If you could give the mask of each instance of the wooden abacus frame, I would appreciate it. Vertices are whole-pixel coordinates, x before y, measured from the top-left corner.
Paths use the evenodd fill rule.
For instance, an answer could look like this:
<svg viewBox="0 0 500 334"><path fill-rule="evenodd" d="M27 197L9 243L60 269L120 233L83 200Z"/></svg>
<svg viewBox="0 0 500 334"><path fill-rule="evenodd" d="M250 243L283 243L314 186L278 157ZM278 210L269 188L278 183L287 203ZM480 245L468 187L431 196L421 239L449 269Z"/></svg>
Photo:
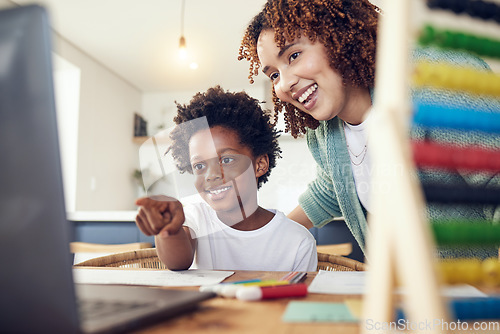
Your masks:
<svg viewBox="0 0 500 334"><path fill-rule="evenodd" d="M406 0L386 0L384 4L378 35L376 79L375 87L374 116L370 125L370 143L373 160L372 193L372 210L368 218L371 234L367 246L370 263L362 321L382 324L394 322L395 316L394 293L397 281L407 288L403 298L406 313L410 321L423 321L435 319L449 320L449 316L443 300L440 296L438 279L433 251L435 247L425 215L425 202L415 176L416 170L412 157L408 132L410 116L410 105L408 93L409 63L410 3ZM368 327L362 324L362 333L369 333ZM433 328L429 333L443 333L437 328Z"/></svg>
<svg viewBox="0 0 500 334"><path fill-rule="evenodd" d="M448 310L440 293L440 278L437 271L434 240L431 235L431 227L425 216L426 208L423 193L416 175L415 157L410 153L417 143L411 143L408 135L409 131L411 103L409 98L410 58L411 25L410 0L386 0L383 4L384 13L381 17L378 36L374 113L369 127L370 137L369 143L373 161L372 190L372 210L368 218L371 233L367 245L370 264L362 321L388 325L396 320L394 293L397 285L404 286L406 292L402 296L406 319L416 324L419 331L427 333L443 333L442 328L421 329L417 324L437 320L449 322ZM487 156L498 157L498 152L474 149L474 154L484 156L482 163L469 166L469 162L435 160L432 164L438 163L445 167L450 165L498 171L498 165L488 162ZM450 69L440 65L440 84L448 88L465 84L462 74L469 70ZM478 94L484 93L495 96L500 96L497 85L500 81L500 77L483 73L473 73L474 76L483 78ZM499 59L500 41L483 37L473 37L473 39L496 46L487 48L481 46L479 51L493 52ZM496 122L480 122L484 131L497 132ZM362 325L362 333L370 333L368 326ZM448 147L445 153L451 154L453 147ZM497 121L498 115L485 115L493 118ZM416 159L419 164L429 162ZM484 79L493 84L485 84ZM421 76L418 80L428 79Z"/></svg>

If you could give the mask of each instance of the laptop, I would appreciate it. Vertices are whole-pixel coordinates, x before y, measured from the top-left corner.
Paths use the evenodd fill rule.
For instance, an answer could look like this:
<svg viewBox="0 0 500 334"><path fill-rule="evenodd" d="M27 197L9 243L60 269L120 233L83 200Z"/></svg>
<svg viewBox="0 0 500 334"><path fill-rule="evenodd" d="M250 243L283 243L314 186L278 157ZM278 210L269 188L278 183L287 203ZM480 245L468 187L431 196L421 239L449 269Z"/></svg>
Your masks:
<svg viewBox="0 0 500 334"><path fill-rule="evenodd" d="M196 291L113 285L86 285L74 284L72 276L72 257L69 250L70 228L66 218L58 140L52 70L51 32L47 11L37 4L0 11L0 267L0 333L104 333L123 332L194 309L203 301L212 298L215 294ZM85 315L80 314L84 309L90 312ZM120 313L113 313L116 308L120 309Z"/></svg>

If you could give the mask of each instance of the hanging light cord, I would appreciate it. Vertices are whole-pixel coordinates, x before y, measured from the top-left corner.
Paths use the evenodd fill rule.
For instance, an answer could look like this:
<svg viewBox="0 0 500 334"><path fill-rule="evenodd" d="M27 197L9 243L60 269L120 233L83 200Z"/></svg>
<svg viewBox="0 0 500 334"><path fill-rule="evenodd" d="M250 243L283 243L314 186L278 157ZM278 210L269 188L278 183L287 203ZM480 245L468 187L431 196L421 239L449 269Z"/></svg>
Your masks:
<svg viewBox="0 0 500 334"><path fill-rule="evenodd" d="M181 36L184 36L184 20L185 4L185 0L182 0L181 9Z"/></svg>

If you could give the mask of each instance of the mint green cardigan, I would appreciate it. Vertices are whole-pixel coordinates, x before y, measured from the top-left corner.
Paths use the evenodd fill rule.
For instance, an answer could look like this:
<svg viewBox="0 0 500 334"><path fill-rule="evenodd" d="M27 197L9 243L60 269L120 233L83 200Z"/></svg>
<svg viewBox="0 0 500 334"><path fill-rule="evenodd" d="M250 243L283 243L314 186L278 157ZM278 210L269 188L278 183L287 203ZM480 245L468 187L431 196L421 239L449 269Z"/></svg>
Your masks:
<svg viewBox="0 0 500 334"><path fill-rule="evenodd" d="M314 130L308 129L306 136L309 149L317 164L317 178L309 184L307 189L299 198L300 205L315 227L322 227L331 222L333 218L342 216L364 253L369 229L367 223L367 212L361 204L357 195L342 122L339 117L326 121L321 121L319 127ZM449 142L480 145L500 149L500 136L480 133L464 133L454 130L430 130L413 126L410 136L416 139L428 138L440 142ZM467 106L476 105L494 112L500 112L500 103L498 99L478 98L450 91L431 89L412 90L412 96L414 100L436 101ZM458 217L474 219L495 219L500 212L497 208L478 206L454 206L451 210L447 205L428 204L428 218ZM486 70L490 67L482 60L463 52L444 51L432 48L416 49L413 56L414 60L424 59L432 61L445 61ZM428 172L421 171L419 175L421 182L434 181L461 184L465 183L484 186L500 186L500 177L480 174L466 175L434 171ZM465 256L470 257L475 256L484 257L496 255L498 248L482 249L453 249L439 248L439 255L445 257Z"/></svg>

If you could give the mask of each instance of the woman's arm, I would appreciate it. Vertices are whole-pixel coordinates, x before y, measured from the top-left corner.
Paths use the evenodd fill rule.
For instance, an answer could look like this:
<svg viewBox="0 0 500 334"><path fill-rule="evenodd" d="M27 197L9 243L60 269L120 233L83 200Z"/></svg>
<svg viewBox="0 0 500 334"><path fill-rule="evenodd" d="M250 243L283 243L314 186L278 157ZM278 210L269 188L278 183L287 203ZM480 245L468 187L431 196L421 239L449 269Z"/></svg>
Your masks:
<svg viewBox="0 0 500 334"><path fill-rule="evenodd" d="M305 213L301 206L300 205L293 209L287 216L288 218L297 222L309 229L313 227L312 223Z"/></svg>

